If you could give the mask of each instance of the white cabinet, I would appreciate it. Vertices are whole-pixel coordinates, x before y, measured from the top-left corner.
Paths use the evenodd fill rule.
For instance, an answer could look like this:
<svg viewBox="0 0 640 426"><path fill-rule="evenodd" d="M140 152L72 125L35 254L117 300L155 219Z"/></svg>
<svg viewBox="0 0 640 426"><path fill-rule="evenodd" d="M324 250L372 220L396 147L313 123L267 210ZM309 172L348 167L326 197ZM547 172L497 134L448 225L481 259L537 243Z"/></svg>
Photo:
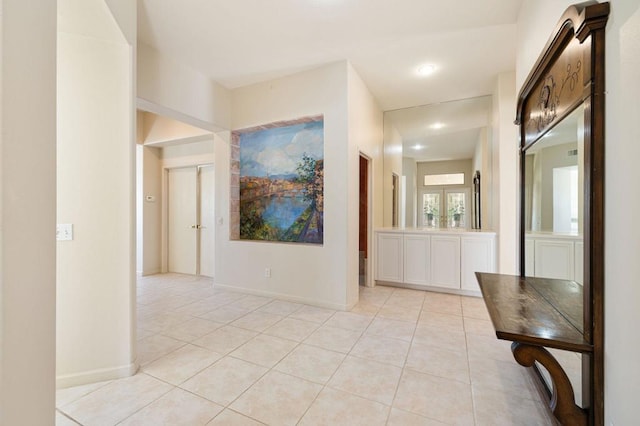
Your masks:
<svg viewBox="0 0 640 426"><path fill-rule="evenodd" d="M533 233L525 235L525 275L544 278L550 278L572 280L582 284L583 280L584 254L584 245L582 236L561 234L543 233Z"/></svg>
<svg viewBox="0 0 640 426"><path fill-rule="evenodd" d="M475 272L496 272L495 251L495 238L487 237L463 236L461 239L461 286L462 290L480 291L475 274Z"/></svg>
<svg viewBox="0 0 640 426"><path fill-rule="evenodd" d="M377 241L378 245L377 268L377 280L392 282L403 282L403 272L404 266L403 257L404 235L401 233L379 233Z"/></svg>
<svg viewBox="0 0 640 426"><path fill-rule="evenodd" d="M560 241L538 240L535 243L535 277L541 277L548 278L565 279L569 280L573 279L574 269L574 249L572 241Z"/></svg>
<svg viewBox="0 0 640 426"><path fill-rule="evenodd" d="M431 239L428 235L420 234L404 234L404 282L411 284L425 285L429 284L431 243Z"/></svg>
<svg viewBox="0 0 640 426"><path fill-rule="evenodd" d="M460 237L444 235L433 235L431 238L431 274L430 285L458 289L460 288Z"/></svg>
<svg viewBox="0 0 640 426"><path fill-rule="evenodd" d="M377 231L377 270L376 281L405 284L412 286L461 294L480 294L474 272L496 272L496 234L491 232L411 229L394 229Z"/></svg>

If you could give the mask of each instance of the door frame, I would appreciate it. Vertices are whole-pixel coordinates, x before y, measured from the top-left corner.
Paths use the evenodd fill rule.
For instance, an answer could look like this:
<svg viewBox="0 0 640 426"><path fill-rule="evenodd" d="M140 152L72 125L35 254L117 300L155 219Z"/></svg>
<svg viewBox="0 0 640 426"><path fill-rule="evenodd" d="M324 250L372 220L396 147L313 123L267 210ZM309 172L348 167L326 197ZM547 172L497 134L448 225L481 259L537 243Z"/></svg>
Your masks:
<svg viewBox="0 0 640 426"><path fill-rule="evenodd" d="M373 213L374 199L375 195L373 191L374 164L373 157L364 152L359 149L358 163L361 157L367 160L367 191L368 195L367 204L367 227L366 231L367 239L367 249L368 257L365 266L365 278L364 287L373 287L375 286L373 266L375 262L374 256L375 254L373 243ZM359 232L359 225L358 227L358 234ZM359 276L357 278L359 282Z"/></svg>
<svg viewBox="0 0 640 426"><path fill-rule="evenodd" d="M168 273L168 263L169 249L168 245L169 223L168 217L169 207L168 193L169 189L169 170L196 168L197 172L196 175L199 177L199 168L209 166L215 167L214 162L201 163L175 166L162 166L162 191L161 236L161 273ZM199 276L200 272L199 258L200 252L200 235L198 234L196 238L196 275ZM200 197L200 188L199 179L196 179L196 217L199 217ZM216 208L214 204L214 210Z"/></svg>

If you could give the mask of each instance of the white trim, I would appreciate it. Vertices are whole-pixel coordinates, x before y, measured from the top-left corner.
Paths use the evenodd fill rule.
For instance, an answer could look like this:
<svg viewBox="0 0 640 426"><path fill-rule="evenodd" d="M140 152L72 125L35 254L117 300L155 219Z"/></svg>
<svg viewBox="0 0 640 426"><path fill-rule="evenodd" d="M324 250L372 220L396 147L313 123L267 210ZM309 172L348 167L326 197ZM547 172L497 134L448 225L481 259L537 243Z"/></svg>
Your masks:
<svg viewBox="0 0 640 426"><path fill-rule="evenodd" d="M58 389L82 385L104 381L124 378L132 376L137 372L139 367L136 361L127 365L109 368L98 369L85 372L59 376L56 377L56 386Z"/></svg>
<svg viewBox="0 0 640 426"><path fill-rule="evenodd" d="M465 296L478 297L482 298L483 297L481 292L468 290L448 288L436 286L422 285L403 283L384 281L376 280L376 285L380 285L392 287L396 287L403 288L426 291L438 293L444 293Z"/></svg>
<svg viewBox="0 0 640 426"><path fill-rule="evenodd" d="M314 299L304 297L294 296L288 294L252 289L216 283L212 286L217 289L221 289L252 295L268 297L288 301L329 309L343 311L350 311L358 302L356 301L350 304L341 304L321 301Z"/></svg>
<svg viewBox="0 0 640 426"><path fill-rule="evenodd" d="M136 97L136 107L138 109L167 117L186 123L192 126L213 132L217 132L226 129L218 127L212 123L201 120L183 113L139 97Z"/></svg>

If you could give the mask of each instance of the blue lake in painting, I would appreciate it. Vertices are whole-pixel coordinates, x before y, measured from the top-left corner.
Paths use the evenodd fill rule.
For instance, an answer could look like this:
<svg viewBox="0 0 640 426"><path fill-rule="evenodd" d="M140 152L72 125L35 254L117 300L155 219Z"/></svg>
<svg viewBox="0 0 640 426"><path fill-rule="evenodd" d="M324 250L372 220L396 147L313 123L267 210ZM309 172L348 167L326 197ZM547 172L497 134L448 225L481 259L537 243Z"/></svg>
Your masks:
<svg viewBox="0 0 640 426"><path fill-rule="evenodd" d="M269 197L265 197L263 200L265 207L262 216L263 220L272 226L276 227L284 231L288 229L305 210L310 206L310 202L303 199L303 197L282 197L273 196Z"/></svg>

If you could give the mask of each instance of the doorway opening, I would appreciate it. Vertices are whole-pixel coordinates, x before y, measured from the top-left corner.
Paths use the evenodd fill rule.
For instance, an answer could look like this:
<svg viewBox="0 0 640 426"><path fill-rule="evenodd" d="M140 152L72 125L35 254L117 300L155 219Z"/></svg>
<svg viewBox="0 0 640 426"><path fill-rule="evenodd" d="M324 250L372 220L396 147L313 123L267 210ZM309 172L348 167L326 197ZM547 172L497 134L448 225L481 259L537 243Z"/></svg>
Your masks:
<svg viewBox="0 0 640 426"><path fill-rule="evenodd" d="M359 157L359 285L367 286L369 287L373 286L371 278L370 267L370 263L371 223L371 174L370 169L371 165L371 161L368 157L361 153Z"/></svg>

